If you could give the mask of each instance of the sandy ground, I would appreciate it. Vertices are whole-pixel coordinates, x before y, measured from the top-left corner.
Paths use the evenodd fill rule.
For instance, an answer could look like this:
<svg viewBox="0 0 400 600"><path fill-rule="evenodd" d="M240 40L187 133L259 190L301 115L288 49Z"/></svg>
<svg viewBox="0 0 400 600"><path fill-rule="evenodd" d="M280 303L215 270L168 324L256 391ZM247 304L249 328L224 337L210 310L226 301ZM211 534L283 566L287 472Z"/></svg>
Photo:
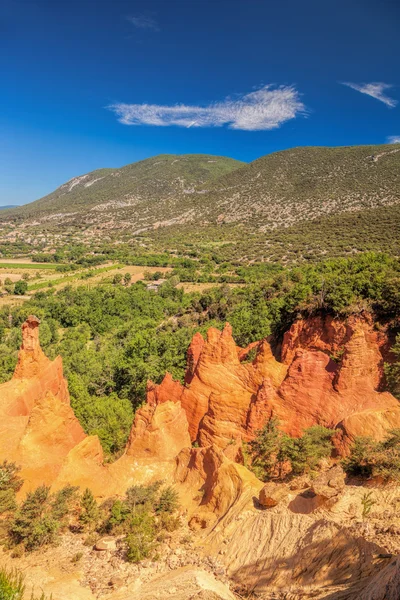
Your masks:
<svg viewBox="0 0 400 600"><path fill-rule="evenodd" d="M240 283L230 283L226 284L216 283L199 283L183 282L177 285L178 288L183 288L186 293L195 292L202 292L206 290L214 287L218 287L222 285L227 285L232 288L237 287L241 287L245 285Z"/></svg>

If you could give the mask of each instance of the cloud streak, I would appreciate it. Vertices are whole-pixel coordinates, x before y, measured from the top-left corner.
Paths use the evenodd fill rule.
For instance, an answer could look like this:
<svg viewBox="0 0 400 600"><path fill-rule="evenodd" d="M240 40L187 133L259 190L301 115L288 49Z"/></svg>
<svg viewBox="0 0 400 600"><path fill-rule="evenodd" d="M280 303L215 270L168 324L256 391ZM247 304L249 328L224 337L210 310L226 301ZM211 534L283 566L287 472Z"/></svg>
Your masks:
<svg viewBox="0 0 400 600"><path fill-rule="evenodd" d="M397 105L397 101L395 99L391 98L385 94L385 90L387 90L393 87L392 85L380 82L376 82L364 84L359 84L348 82L341 82L342 84L347 86L353 89L376 99L382 102L391 108L395 107Z"/></svg>
<svg viewBox="0 0 400 600"><path fill-rule="evenodd" d="M159 27L156 21L152 18L148 16L144 15L138 15L134 16L129 16L125 18L135 27L139 29L146 29L155 31L159 31Z"/></svg>
<svg viewBox="0 0 400 600"><path fill-rule="evenodd" d="M306 109L300 98L298 91L292 86L285 86L275 87L271 85L267 85L255 91L233 99L229 97L222 101L203 106L180 104L176 105L134 104L117 103L107 107L115 113L122 124L138 126L143 125L168 127L166 126L191 127L216 127L227 126L232 129L249 131L264 130L270 130L278 128L287 121L293 119L300 114L305 114Z"/></svg>
<svg viewBox="0 0 400 600"><path fill-rule="evenodd" d="M400 135L396 135L398 136L391 136L387 137L387 143L392 144L400 144Z"/></svg>

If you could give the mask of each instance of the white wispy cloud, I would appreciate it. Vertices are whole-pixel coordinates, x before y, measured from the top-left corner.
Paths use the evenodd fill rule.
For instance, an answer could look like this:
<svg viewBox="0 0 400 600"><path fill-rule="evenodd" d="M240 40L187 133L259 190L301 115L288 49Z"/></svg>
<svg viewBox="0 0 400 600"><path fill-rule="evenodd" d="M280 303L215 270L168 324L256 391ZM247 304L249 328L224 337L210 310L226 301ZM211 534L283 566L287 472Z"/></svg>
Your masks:
<svg viewBox="0 0 400 600"><path fill-rule="evenodd" d="M400 144L400 135L394 136L388 136L387 139L387 143L392 144Z"/></svg>
<svg viewBox="0 0 400 600"><path fill-rule="evenodd" d="M380 82L376 82L370 83L359 84L348 82L341 82L342 84L362 93L370 96L384 103L389 107L394 108L397 104L397 100L394 99L385 94L385 90L387 90L393 87L392 85Z"/></svg>
<svg viewBox="0 0 400 600"><path fill-rule="evenodd" d="M139 29L149 29L155 31L159 31L159 27L157 22L151 17L141 14L143 15L138 15L134 16L130 15L125 18L135 27Z"/></svg>
<svg viewBox="0 0 400 600"><path fill-rule="evenodd" d="M261 130L270 130L278 128L285 122L301 114L305 114L306 109L300 98L298 91L292 86L285 86L275 87L271 85L267 85L255 91L233 99L229 97L222 101L203 106L179 104L171 106L150 104L133 104L117 103L107 107L116 114L120 122L127 125L177 126L182 127L219 127L225 125L232 129L252 131Z"/></svg>

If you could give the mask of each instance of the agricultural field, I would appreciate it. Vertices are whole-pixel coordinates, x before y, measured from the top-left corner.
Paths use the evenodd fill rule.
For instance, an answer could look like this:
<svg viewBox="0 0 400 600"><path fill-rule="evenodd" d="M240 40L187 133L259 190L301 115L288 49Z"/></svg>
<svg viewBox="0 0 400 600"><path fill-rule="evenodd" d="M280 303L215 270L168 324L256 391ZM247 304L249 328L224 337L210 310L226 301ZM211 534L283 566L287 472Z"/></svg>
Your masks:
<svg viewBox="0 0 400 600"><path fill-rule="evenodd" d="M29 299L36 291L53 289L58 290L68 285L77 286L81 285L98 284L106 281L111 282L117 277L129 284L145 279L156 272L165 273L172 269L161 267L127 266L120 263L110 263L96 268L88 267L62 273L56 268L64 265L53 263L34 263L28 259L5 259L0 262L0 306L11 305L16 305ZM27 283L20 291L16 291L15 284L20 281ZM130 277L124 279L128 273Z"/></svg>

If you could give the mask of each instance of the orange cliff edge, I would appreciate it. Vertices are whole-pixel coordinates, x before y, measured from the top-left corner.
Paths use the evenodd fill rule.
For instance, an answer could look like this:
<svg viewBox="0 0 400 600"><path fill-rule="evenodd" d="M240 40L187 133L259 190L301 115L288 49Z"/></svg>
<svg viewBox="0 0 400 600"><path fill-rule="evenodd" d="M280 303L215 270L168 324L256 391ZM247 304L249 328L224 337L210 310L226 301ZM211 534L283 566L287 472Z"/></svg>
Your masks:
<svg viewBox="0 0 400 600"><path fill-rule="evenodd" d="M174 381L168 372L160 385L148 384L148 403L171 401L180 402L186 413L192 441L197 441L200 446L215 444L223 450L228 457L240 459L241 440L247 441L273 417L278 419L283 430L294 436L300 435L304 429L316 424L338 429L336 443L340 454L345 453L354 437L361 434L381 439L389 429L400 426L400 404L390 393L378 391L382 375L383 362L381 349L385 341L384 337L374 330L371 315L350 316L346 321L328 316L297 320L285 335L282 346L282 363L276 360L266 339L258 343L256 356L252 362L241 362L247 355L247 350L236 347L229 323L221 332L213 328L209 329L206 340L196 333L188 351L188 367L184 385Z"/></svg>
<svg viewBox="0 0 400 600"><path fill-rule="evenodd" d="M137 410L125 452L114 464L104 466L102 449L97 436L87 436L73 413L60 357L52 361L45 356L39 344L39 320L31 315L22 326L23 339L14 375L10 381L0 386L0 460L13 460L21 466L26 490L45 482L58 487L67 483L91 487L99 497L121 492L134 482L146 482L159 478L183 482L181 465L189 460L194 464L219 456L211 463L226 464L227 473L235 473L232 460L241 462L242 441L247 441L274 416L278 418L282 429L294 436L300 435L304 428L317 424L338 429L336 442L339 453L344 454L355 435L368 435L380 440L390 428L400 427L400 404L390 393L378 391L382 374L382 354L383 336L375 331L370 315L361 315L342 320L318 317L296 321L284 337L282 348L282 362L277 361L267 340L252 344L246 349L238 348L233 340L231 327L227 323L222 332L210 327L205 341L197 332L188 348L188 364L184 385L176 381L167 373L159 386L149 381L147 388L147 403ZM255 348L257 354L252 362L247 362L248 351ZM190 448L195 440L201 448Z"/></svg>

